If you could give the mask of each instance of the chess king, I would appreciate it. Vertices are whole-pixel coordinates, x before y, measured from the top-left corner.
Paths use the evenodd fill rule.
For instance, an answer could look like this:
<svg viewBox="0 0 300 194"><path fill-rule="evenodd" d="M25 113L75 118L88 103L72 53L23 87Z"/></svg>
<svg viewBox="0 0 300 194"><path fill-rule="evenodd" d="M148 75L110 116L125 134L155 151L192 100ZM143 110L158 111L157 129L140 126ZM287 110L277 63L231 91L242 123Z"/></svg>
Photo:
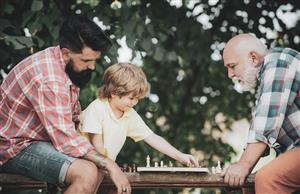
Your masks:
<svg viewBox="0 0 300 194"><path fill-rule="evenodd" d="M141 68L135 65L127 63L118 63L111 66L105 71L103 79L104 84L99 91L99 97L90 104L83 112L82 119L81 132L87 137L98 152L103 154L114 160L115 160L125 142L126 138L128 137L132 138L135 142L143 140L153 148L167 155L185 165L199 167L198 160L193 157L192 155L183 153L176 149L163 138L152 131L144 122L133 107L137 104L139 100L143 99L148 92L148 83L145 75Z"/></svg>

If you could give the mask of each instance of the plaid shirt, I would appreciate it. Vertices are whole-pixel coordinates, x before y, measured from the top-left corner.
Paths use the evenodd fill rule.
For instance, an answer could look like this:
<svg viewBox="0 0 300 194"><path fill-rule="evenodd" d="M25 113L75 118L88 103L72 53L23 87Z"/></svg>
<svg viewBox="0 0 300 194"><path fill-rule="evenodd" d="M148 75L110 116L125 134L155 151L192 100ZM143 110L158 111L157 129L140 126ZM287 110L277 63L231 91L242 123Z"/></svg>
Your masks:
<svg viewBox="0 0 300 194"><path fill-rule="evenodd" d="M89 142L75 130L75 126L79 123L80 105L78 100L79 94L79 88L75 87L70 80L65 72L65 64L62 58L59 46L48 48L25 59L15 66L5 79L0 87L0 165L15 156L25 148L31 144L40 141L51 141L57 150L71 156L76 157L82 156L93 149Z"/></svg>
<svg viewBox="0 0 300 194"><path fill-rule="evenodd" d="M248 143L252 143L260 141L265 143L276 150L277 153L282 153L289 149L300 145L300 53L289 48L276 48L272 50L265 56L263 65L262 65L258 74L258 79L260 83L258 88L256 106L253 112L253 119L250 128L248 140Z"/></svg>

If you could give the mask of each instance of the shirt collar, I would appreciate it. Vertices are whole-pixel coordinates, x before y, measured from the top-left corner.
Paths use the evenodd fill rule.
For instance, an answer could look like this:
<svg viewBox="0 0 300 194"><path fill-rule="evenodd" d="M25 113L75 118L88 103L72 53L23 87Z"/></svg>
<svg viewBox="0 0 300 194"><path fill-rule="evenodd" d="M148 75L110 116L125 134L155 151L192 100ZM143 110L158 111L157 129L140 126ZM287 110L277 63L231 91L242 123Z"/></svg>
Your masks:
<svg viewBox="0 0 300 194"><path fill-rule="evenodd" d="M258 70L257 74L257 78L258 82L261 82L262 71L264 64L264 60L259 67Z"/></svg>
<svg viewBox="0 0 300 194"><path fill-rule="evenodd" d="M116 117L111 107L107 98L105 99L103 99L103 101L105 104L109 114L111 118L115 120L115 121L119 121L125 118L128 118L131 110L130 110L126 112L124 112L123 116L120 118L119 119L117 118Z"/></svg>
<svg viewBox="0 0 300 194"><path fill-rule="evenodd" d="M74 85L65 71L66 64L63 59L62 54L60 47L61 46L58 46L54 47L54 53L57 60L58 58L58 60L63 72L64 72L63 74L66 81L66 84L70 86L75 87L77 88L78 87ZM79 91L79 88L78 89Z"/></svg>

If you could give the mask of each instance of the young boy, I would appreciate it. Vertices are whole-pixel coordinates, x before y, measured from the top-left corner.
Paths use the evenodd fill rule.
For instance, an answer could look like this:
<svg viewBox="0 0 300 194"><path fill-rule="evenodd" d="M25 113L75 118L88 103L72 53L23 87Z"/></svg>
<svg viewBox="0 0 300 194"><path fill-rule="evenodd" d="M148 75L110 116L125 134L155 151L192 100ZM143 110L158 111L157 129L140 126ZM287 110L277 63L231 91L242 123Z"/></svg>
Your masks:
<svg viewBox="0 0 300 194"><path fill-rule="evenodd" d="M109 67L104 74L104 84L99 93L99 98L93 101L84 111L81 131L84 133L88 133L90 141L97 151L107 156L113 160L115 160L125 142L127 136L132 138L135 142L143 140L152 147L157 150L188 166L192 165L193 166L198 167L198 161L191 155L182 153L167 142L166 140L152 132L135 110L132 108L137 104L140 99L144 98L148 91L148 85L146 77L142 69L135 65L123 63L119 63Z"/></svg>

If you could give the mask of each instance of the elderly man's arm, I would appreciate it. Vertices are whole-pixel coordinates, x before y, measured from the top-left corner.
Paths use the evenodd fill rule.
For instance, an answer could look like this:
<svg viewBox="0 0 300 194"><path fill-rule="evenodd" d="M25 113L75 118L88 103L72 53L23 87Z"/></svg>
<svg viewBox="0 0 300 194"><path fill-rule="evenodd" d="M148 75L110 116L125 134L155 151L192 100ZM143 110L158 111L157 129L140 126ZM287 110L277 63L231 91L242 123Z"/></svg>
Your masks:
<svg viewBox="0 0 300 194"><path fill-rule="evenodd" d="M228 183L231 186L239 186L243 185L247 176L249 175L256 164L265 151L267 147L266 143L260 142L256 142L258 143L253 143L249 144L242 155L238 163L233 164L223 171L222 176L224 176L224 182Z"/></svg>

